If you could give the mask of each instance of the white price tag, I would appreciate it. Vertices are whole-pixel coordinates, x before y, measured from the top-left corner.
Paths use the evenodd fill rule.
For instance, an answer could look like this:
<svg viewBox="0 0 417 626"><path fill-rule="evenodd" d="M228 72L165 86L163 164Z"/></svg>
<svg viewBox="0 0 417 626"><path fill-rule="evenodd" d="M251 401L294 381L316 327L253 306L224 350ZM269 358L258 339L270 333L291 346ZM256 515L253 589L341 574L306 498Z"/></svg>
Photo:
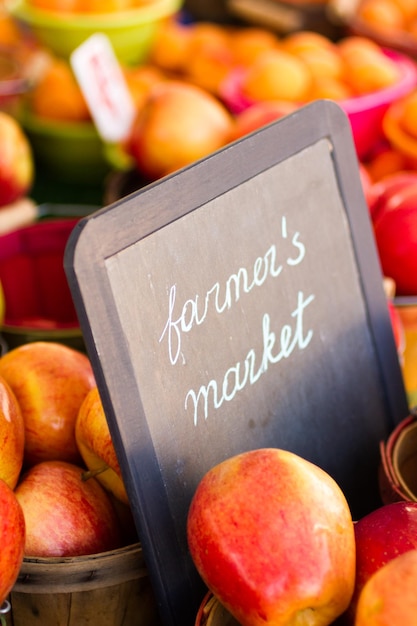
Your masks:
<svg viewBox="0 0 417 626"><path fill-rule="evenodd" d="M108 37L100 33L95 33L82 43L72 54L70 60L75 76L83 93L98 132L104 141L113 142L123 141L129 135L135 115L135 107L121 68Z"/></svg>

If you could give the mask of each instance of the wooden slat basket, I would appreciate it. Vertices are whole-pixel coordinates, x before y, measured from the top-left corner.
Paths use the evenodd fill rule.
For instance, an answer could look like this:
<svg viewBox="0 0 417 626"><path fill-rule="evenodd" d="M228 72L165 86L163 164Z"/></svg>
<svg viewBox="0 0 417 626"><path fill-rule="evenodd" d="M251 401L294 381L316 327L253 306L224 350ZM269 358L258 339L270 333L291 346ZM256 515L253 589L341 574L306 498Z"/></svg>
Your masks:
<svg viewBox="0 0 417 626"><path fill-rule="evenodd" d="M10 596L11 610L7 615L7 626L114 626L159 626L160 622L157 607L146 568L140 543L138 543L116 550L88 556L59 558L25 558L17 581Z"/></svg>
<svg viewBox="0 0 417 626"><path fill-rule="evenodd" d="M195 626L239 626L239 623L235 619L225 608L211 592L208 592L201 604L196 617Z"/></svg>

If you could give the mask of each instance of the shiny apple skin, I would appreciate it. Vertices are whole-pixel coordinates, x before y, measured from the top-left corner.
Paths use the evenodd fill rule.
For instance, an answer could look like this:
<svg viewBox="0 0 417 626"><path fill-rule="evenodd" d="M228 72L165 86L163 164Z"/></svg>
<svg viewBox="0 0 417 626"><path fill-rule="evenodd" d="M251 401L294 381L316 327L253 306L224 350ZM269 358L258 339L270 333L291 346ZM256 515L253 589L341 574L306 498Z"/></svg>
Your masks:
<svg viewBox="0 0 417 626"><path fill-rule="evenodd" d="M6 112L0 110L0 208L10 204L27 194L31 188L34 181L34 158L29 140L17 120Z"/></svg>
<svg viewBox="0 0 417 626"><path fill-rule="evenodd" d="M133 124L127 143L127 150L132 157L139 172L150 180L158 179L198 160L221 148L228 142L233 124L232 116L223 104L206 90L186 82L172 79L158 83L151 91L144 105L140 110Z"/></svg>
<svg viewBox="0 0 417 626"><path fill-rule="evenodd" d="M96 385L92 367L86 355L60 343L40 341L21 345L0 357L0 374L10 385L20 405L25 426L25 441L24 466L28 467L42 461L54 459L77 463L82 463L75 438L75 424L80 405L91 388Z"/></svg>
<svg viewBox="0 0 417 626"><path fill-rule="evenodd" d="M45 461L30 468L23 476L15 491L16 496L23 510L26 524L26 535L25 556L40 557L57 557L89 555L119 548L122 542L119 520L109 496L94 477L83 481L84 468L61 461Z"/></svg>
<svg viewBox="0 0 417 626"><path fill-rule="evenodd" d="M8 484L10 488L14 489L16 485L23 465L24 449L24 424L22 415L19 404L13 392L7 382L0 375L0 478Z"/></svg>
<svg viewBox="0 0 417 626"><path fill-rule="evenodd" d="M379 211L373 222L375 238L381 263L383 274L395 280L396 290L396 296L417 295L417 183L403 187L391 195L385 202L383 207Z"/></svg>
<svg viewBox="0 0 417 626"><path fill-rule="evenodd" d="M0 590L0 604L1 606L16 582L24 557L25 533L25 522L23 512L13 490L8 486L6 482L0 479Z"/></svg>
<svg viewBox="0 0 417 626"><path fill-rule="evenodd" d="M313 626L323 626L331 623L348 607L354 587L355 559L355 546L353 524L349 508L343 493L333 479L317 466L290 452L274 449L261 449L240 454L217 465L202 478L195 492L189 511L187 529L188 542L192 558L204 582L242 626L306 624Z"/></svg>
<svg viewBox="0 0 417 626"><path fill-rule="evenodd" d="M417 550L410 550L394 558L372 575L363 588L359 598L355 622L355 626L393 626L397 624L401 626L415 626L416 622L417 608L416 582L417 578Z"/></svg>
<svg viewBox="0 0 417 626"><path fill-rule="evenodd" d="M130 504L122 478L120 467L98 389L96 386L88 393L81 406L78 414L75 429L76 441L81 455L88 469L94 472L99 471L103 468L107 468L104 472L97 473L96 478L102 485L124 504Z"/></svg>
<svg viewBox="0 0 417 626"><path fill-rule="evenodd" d="M417 502L397 502L387 504L372 511L355 523L356 561L356 577L355 588L351 603L342 623L350 626L354 624L356 608L359 595L366 582L377 570L397 556L407 551L417 548Z"/></svg>

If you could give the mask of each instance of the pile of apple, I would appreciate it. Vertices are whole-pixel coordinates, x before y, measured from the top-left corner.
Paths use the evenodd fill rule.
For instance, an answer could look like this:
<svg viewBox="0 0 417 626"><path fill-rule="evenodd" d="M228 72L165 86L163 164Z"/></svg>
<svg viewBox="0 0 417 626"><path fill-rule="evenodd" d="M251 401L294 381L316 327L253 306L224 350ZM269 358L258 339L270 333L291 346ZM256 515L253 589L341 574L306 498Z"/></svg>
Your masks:
<svg viewBox="0 0 417 626"><path fill-rule="evenodd" d="M383 504L354 523L344 494L332 477L316 465L293 453L275 447L245 452L225 460L208 471L199 483L189 510L187 529L190 552L197 569L209 589L242 626L324 626L335 623L345 626L415 626L417 618L417 502L399 502Z"/></svg>
<svg viewBox="0 0 417 626"><path fill-rule="evenodd" d="M0 606L16 581L24 556L39 557L70 557L106 552L137 541L133 521L115 452L90 362L86 355L60 343L50 342L33 342L18 347L0 356Z"/></svg>

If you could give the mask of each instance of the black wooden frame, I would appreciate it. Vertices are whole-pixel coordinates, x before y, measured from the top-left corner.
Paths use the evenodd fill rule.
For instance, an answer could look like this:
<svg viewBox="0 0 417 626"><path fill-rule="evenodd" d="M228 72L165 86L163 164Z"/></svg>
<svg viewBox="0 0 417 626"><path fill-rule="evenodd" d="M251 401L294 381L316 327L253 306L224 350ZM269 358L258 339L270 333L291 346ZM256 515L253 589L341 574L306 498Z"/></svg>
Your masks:
<svg viewBox="0 0 417 626"><path fill-rule="evenodd" d="M323 138L330 142L337 181L345 208L361 281L364 301L368 312L369 330L373 338L377 356L375 364L381 379L381 395L385 397L386 415L380 416L387 434L407 413L408 407L382 286L379 264L358 172L357 159L348 119L337 105L328 101L317 101L188 167L82 219L75 228L68 243L64 263L77 310L87 349L91 359L130 498L151 578L160 606L163 622L170 626L192 626L204 589L183 547L178 544L175 524L171 518L158 462L141 403L139 385L135 380L112 293L107 279L105 261L113 255L192 211L196 211L210 200L239 185ZM133 456L130 444L132 429L140 430L141 446L140 462ZM115 399L124 403L123 422L116 416ZM249 153L257 157L247 158Z"/></svg>

